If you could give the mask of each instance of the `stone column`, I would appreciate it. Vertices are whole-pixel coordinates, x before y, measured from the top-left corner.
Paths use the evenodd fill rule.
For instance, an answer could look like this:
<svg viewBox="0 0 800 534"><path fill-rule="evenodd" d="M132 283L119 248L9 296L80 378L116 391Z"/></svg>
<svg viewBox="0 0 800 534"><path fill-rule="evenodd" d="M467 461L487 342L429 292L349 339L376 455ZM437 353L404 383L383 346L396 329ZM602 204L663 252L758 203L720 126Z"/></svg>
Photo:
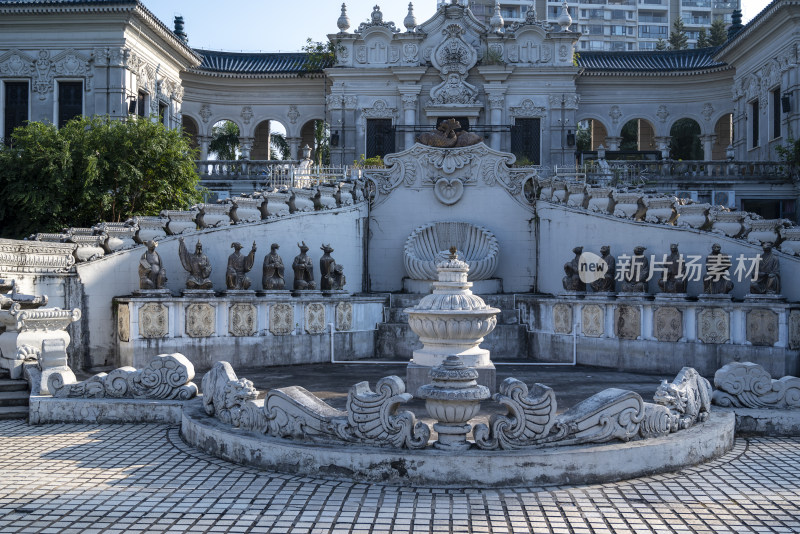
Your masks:
<svg viewBox="0 0 800 534"><path fill-rule="evenodd" d="M490 111L490 124L493 128L492 129L490 141L490 147L495 150L501 151L501 132L499 128L494 128L502 125L502 112L505 101L505 88L501 89L496 89L488 94L488 99Z"/></svg>
<svg viewBox="0 0 800 534"><path fill-rule="evenodd" d="M705 134L700 136L700 139L702 143L704 152L703 159L707 161L712 160L713 145L716 140L716 135L712 134Z"/></svg>
<svg viewBox="0 0 800 534"><path fill-rule="evenodd" d="M200 160L204 161L208 159L209 146L211 138L210 136L198 136L197 140L199 144L200 152Z"/></svg>
<svg viewBox="0 0 800 534"><path fill-rule="evenodd" d="M657 150L661 151L662 158L666 159L669 158L669 153L671 137L669 136L658 136L653 138L655 142Z"/></svg>
<svg viewBox="0 0 800 534"><path fill-rule="evenodd" d="M290 151L290 158L297 161L300 157L299 150L301 139L296 137L286 138L289 145Z"/></svg>
<svg viewBox="0 0 800 534"><path fill-rule="evenodd" d="M250 137L239 137L240 144L241 156L242 159L249 160L254 140L254 138Z"/></svg>
<svg viewBox="0 0 800 534"><path fill-rule="evenodd" d="M606 137L605 142L607 146L607 150L612 151L618 151L622 141L622 137Z"/></svg>
<svg viewBox="0 0 800 534"><path fill-rule="evenodd" d="M418 96L421 90L420 86L414 87L415 86L407 87L405 86L400 88L403 111L403 121L406 128L404 135L404 145L403 149L408 149L415 143L414 127L416 123Z"/></svg>

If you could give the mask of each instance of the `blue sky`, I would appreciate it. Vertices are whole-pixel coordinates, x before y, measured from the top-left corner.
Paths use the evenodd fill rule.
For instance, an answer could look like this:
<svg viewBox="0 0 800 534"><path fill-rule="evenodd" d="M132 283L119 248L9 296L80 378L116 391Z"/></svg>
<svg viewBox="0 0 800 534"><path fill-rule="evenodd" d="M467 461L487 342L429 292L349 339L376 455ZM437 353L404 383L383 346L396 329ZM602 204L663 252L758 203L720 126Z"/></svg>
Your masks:
<svg viewBox="0 0 800 534"><path fill-rule="evenodd" d="M338 32L336 22L340 13L341 1L333 0L156 0L143 0L146 6L170 28L175 14L183 14L190 45L199 48L234 51L299 51L309 36L318 41L325 40L327 34ZM369 18L376 0L348 0L347 5L352 30ZM378 1L384 14L384 20L395 22L399 29L404 30L402 22L408 12L407 0ZM422 22L432 16L436 8L436 0L417 0L413 5L418 22ZM749 20L768 4L770 0L742 0L743 16L745 22Z"/></svg>

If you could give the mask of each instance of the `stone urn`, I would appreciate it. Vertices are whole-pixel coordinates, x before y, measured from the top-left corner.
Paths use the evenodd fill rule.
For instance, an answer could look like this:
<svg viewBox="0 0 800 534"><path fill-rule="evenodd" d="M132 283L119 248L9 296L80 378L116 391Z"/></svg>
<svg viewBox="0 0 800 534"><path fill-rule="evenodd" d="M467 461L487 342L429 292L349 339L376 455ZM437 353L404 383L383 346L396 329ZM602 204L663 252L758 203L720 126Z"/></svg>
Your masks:
<svg viewBox="0 0 800 534"><path fill-rule="evenodd" d="M197 230L197 225L195 221L198 213L196 210L189 211L171 210L161 210L160 216L169 219L166 228L169 235L178 235Z"/></svg>
<svg viewBox="0 0 800 534"><path fill-rule="evenodd" d="M134 226L138 229L136 233L135 239L137 243L142 244L148 241L162 239L166 237L166 232L165 227L168 222L167 218L151 216L138 216L133 218Z"/></svg>
<svg viewBox="0 0 800 534"><path fill-rule="evenodd" d="M779 247L782 252L792 255L800 255L800 226L784 227L779 231L783 240Z"/></svg>
<svg viewBox="0 0 800 534"><path fill-rule="evenodd" d="M646 208L645 221L650 223L665 224L671 223L675 215L674 204L675 206L675 198L667 196L655 196L653 197L646 197L642 200Z"/></svg>
<svg viewBox="0 0 800 534"><path fill-rule="evenodd" d="M638 216L642 207L641 203L643 195L641 192L627 192L615 191L613 194L613 198L615 202L614 216L622 218L633 219Z"/></svg>
<svg viewBox="0 0 800 534"><path fill-rule="evenodd" d="M458 451L468 449L471 445L465 438L472 428L468 421L480 412L480 402L490 397L489 388L477 384L478 373L475 369L467 367L459 356L451 355L445 359L444 363L430 370L429 375L431 383L420 387L417 392L417 396L426 400L426 409L429 415L438 421L433 426L438 434L438 440L434 443L434 447L444 450Z"/></svg>
<svg viewBox="0 0 800 534"><path fill-rule="evenodd" d="M745 229L749 230L747 234L747 241L752 244L761 245L764 243L769 242L774 244L778 242L779 236L779 231L784 225L784 219L751 219L744 222Z"/></svg>
<svg viewBox="0 0 800 534"><path fill-rule="evenodd" d="M261 198L238 197L229 199L231 206L230 213L230 217L234 224L241 224L258 222L262 219L261 204L265 201Z"/></svg>
<svg viewBox="0 0 800 534"><path fill-rule="evenodd" d="M678 218L676 222L676 226L683 228L701 229L707 224L708 220L707 216L710 208L710 204L704 203L691 203L693 204L677 205Z"/></svg>
<svg viewBox="0 0 800 534"><path fill-rule="evenodd" d="M480 347L483 338L494 330L500 310L486 305L483 299L471 292L472 283L467 281L469 266L466 262L459 260L455 248L451 247L449 258L437 264L438 281L433 282L433 292L425 297L414 307L405 309L410 327L423 344L422 348L414 351L407 370L408 391L413 391L427 383L428 370L442 364L449 355L459 356L466 366L477 368L480 383L495 391L495 368L490 358L490 352Z"/></svg>
<svg viewBox="0 0 800 534"><path fill-rule="evenodd" d="M291 194L289 205L291 213L300 212L309 212L314 211L314 202L311 198L316 194L316 190L301 188L293 188L290 190Z"/></svg>
<svg viewBox="0 0 800 534"><path fill-rule="evenodd" d="M712 223L712 227L711 232L724 235L730 237L736 237L742 232L743 226L744 212L736 211L723 211L711 211L709 214L709 219Z"/></svg>
<svg viewBox="0 0 800 534"><path fill-rule="evenodd" d="M567 184L567 189L568 193L567 204L568 206L582 208L584 204L586 196L586 187L584 183L571 182Z"/></svg>
<svg viewBox="0 0 800 534"><path fill-rule="evenodd" d="M610 195L614 188L606 187L590 187L586 189L589 196L588 209L593 212L606 214L609 213L609 208L611 201Z"/></svg>
<svg viewBox="0 0 800 534"><path fill-rule="evenodd" d="M230 204L224 203L204 203L196 206L199 212L196 218L197 225L202 229L229 226L231 222L229 213L231 208Z"/></svg>

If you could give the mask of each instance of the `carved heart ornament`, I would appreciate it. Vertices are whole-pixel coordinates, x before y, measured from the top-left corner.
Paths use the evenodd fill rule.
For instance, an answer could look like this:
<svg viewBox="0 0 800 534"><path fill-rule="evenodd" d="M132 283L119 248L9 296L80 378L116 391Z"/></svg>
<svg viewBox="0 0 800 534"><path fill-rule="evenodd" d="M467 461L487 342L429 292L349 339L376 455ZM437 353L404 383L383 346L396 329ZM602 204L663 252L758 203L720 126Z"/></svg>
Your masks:
<svg viewBox="0 0 800 534"><path fill-rule="evenodd" d="M464 194L464 185L462 181L456 178L449 179L444 177L437 180L434 185L434 193L437 199L442 203L446 205L452 205L458 202Z"/></svg>

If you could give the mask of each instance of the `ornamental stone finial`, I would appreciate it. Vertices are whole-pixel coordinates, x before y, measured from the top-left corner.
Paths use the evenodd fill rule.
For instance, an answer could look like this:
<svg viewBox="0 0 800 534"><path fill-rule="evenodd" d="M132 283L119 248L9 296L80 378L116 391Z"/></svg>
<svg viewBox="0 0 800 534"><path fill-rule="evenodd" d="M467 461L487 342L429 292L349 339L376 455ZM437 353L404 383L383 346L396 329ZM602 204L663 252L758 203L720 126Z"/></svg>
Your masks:
<svg viewBox="0 0 800 534"><path fill-rule="evenodd" d="M499 0L496 0L494 8L494 14L491 18L489 22L491 28L494 32L498 32L502 29L504 25L504 21L501 15L500 10L500 4Z"/></svg>
<svg viewBox="0 0 800 534"><path fill-rule="evenodd" d="M347 14L346 8L346 4L342 2L341 9L341 14L337 21L337 25L341 33L345 33L349 29L350 25L350 20Z"/></svg>
<svg viewBox="0 0 800 534"><path fill-rule="evenodd" d="M380 6L379 5L375 5L373 9L373 11L371 15L371 19L373 24L381 24L383 21L383 14L380 10Z"/></svg>
<svg viewBox="0 0 800 534"><path fill-rule="evenodd" d="M536 18L535 1L531 1L530 5L527 10L526 15L526 22L528 23L532 23L536 22Z"/></svg>
<svg viewBox="0 0 800 534"><path fill-rule="evenodd" d="M557 20L562 32L568 32L570 27L572 23L572 18L569 13L569 7L567 1L568 0L564 0L562 4L562 9Z"/></svg>
<svg viewBox="0 0 800 534"><path fill-rule="evenodd" d="M408 8L408 13L404 20L404 25L408 32L413 32L417 25L417 21L413 11L413 3L409 1Z"/></svg>

